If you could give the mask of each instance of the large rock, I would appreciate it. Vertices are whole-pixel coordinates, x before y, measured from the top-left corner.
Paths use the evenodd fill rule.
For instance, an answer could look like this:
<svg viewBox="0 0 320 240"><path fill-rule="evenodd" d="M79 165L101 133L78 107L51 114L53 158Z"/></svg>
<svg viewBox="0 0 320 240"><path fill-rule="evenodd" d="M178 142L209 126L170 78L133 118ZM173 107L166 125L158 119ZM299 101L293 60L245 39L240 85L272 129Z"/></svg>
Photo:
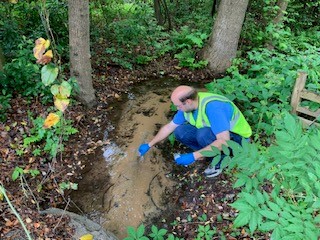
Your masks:
<svg viewBox="0 0 320 240"><path fill-rule="evenodd" d="M102 226L83 216L57 208L50 208L41 212L43 214L50 214L57 215L62 216L60 215L65 215L69 216L71 220L69 225L75 229L75 233L73 237L74 240L79 240L80 237L86 234L90 234L94 236L94 240L118 240L118 239L115 235L110 232L106 231Z"/></svg>

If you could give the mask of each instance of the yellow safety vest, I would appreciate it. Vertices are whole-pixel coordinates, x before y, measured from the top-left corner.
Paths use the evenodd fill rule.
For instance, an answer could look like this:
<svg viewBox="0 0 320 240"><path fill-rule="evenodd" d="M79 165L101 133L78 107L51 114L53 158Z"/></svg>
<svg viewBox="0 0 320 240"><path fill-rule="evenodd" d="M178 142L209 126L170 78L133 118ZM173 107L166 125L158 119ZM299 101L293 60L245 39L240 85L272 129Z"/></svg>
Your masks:
<svg viewBox="0 0 320 240"><path fill-rule="evenodd" d="M248 138L252 135L252 131L250 126L246 120L241 112L235 104L227 98L223 96L216 94L205 92L198 92L198 115L196 121L194 118L192 112L184 112L184 116L187 121L192 125L198 128L211 127L211 125L205 111L207 103L214 101L218 101L227 102L231 104L233 108L233 114L232 118L230 122L230 131L239 135L243 137Z"/></svg>

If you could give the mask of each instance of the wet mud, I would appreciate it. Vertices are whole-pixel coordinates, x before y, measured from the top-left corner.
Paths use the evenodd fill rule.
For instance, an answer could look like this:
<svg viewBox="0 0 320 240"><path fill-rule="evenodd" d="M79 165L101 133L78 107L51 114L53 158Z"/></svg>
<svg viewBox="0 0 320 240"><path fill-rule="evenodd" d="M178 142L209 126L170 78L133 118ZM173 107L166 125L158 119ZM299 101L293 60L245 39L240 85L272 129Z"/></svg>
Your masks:
<svg viewBox="0 0 320 240"><path fill-rule="evenodd" d="M140 144L148 142L161 126L168 122L167 116L170 109L170 93L175 87L163 86L155 90L141 89L135 93L128 94L129 99L119 107L120 117L114 125L114 129L110 135L110 126L106 127L103 142L104 146L86 159L87 165L81 181L79 183L79 189L71 195L72 199L79 208L89 217L99 223L109 231L113 232L120 240L127 236L127 226L137 227L148 218L155 216L165 209L166 204L165 201L167 193L171 190L174 184L172 180L168 177L169 169L160 149L154 147L143 157L139 157L137 150Z"/></svg>

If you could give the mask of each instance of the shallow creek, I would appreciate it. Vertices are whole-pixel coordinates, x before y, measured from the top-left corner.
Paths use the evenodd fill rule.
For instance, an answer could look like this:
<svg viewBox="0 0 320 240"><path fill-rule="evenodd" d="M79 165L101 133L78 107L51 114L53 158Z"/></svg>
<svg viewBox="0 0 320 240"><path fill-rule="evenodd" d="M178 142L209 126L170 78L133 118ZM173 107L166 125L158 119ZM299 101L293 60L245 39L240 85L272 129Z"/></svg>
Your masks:
<svg viewBox="0 0 320 240"><path fill-rule="evenodd" d="M144 221L147 217L151 217L157 214L164 209L166 204L163 197L169 189L173 186L173 182L167 177L169 171L163 160L164 160L160 150L155 147L151 150L142 158L138 156L137 151L140 144L150 140L159 128L168 121L167 114L170 108L170 92L179 84L170 82L170 84L160 83L155 84L149 83L148 86L140 87L128 94L128 100L123 102L118 108L121 113L117 120L105 127L104 139L100 139L105 143L102 149L98 149L87 161L86 172L82 175L82 179L79 183L78 190L71 194L71 198L81 210L88 216L116 235L120 240L127 236L127 226L131 226L136 227Z"/></svg>

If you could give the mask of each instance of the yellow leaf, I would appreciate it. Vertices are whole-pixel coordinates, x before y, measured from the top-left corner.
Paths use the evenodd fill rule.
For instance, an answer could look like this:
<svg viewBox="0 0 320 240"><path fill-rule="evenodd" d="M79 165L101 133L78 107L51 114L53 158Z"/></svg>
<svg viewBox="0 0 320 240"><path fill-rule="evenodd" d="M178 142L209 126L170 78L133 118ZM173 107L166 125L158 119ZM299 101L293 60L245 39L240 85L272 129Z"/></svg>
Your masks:
<svg viewBox="0 0 320 240"><path fill-rule="evenodd" d="M59 122L60 118L57 114L53 113L50 113L45 120L43 127L46 128L50 128Z"/></svg>
<svg viewBox="0 0 320 240"><path fill-rule="evenodd" d="M48 63L51 62L51 61L53 57L53 55L52 50L48 50L45 54L40 57L36 62L40 64L44 64L43 65Z"/></svg>
<svg viewBox="0 0 320 240"><path fill-rule="evenodd" d="M34 55L37 60L38 58L38 60L42 58L45 51L50 45L50 40L46 40L43 38L38 38L35 42L35 46L33 50Z"/></svg>
<svg viewBox="0 0 320 240"><path fill-rule="evenodd" d="M48 58L53 58L53 55L52 50L48 50L44 55L45 56L50 57Z"/></svg>
<svg viewBox="0 0 320 240"><path fill-rule="evenodd" d="M3 197L4 197L2 193L0 191L0 201L3 201Z"/></svg>
<svg viewBox="0 0 320 240"><path fill-rule="evenodd" d="M89 234L84 234L86 235L81 236L79 240L93 240L93 235Z"/></svg>
<svg viewBox="0 0 320 240"><path fill-rule="evenodd" d="M54 96L54 104L56 108L62 112L64 112L67 107L69 104L70 100L62 95L60 94L58 94Z"/></svg>
<svg viewBox="0 0 320 240"><path fill-rule="evenodd" d="M18 3L18 0L9 0L9 2L14 4Z"/></svg>

